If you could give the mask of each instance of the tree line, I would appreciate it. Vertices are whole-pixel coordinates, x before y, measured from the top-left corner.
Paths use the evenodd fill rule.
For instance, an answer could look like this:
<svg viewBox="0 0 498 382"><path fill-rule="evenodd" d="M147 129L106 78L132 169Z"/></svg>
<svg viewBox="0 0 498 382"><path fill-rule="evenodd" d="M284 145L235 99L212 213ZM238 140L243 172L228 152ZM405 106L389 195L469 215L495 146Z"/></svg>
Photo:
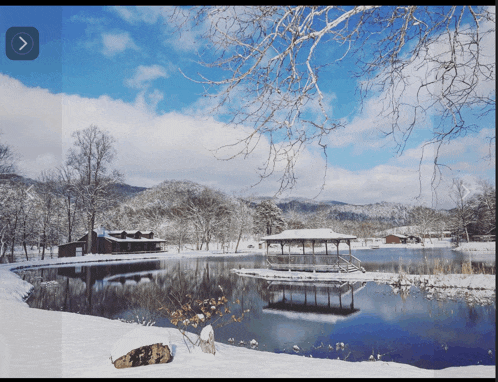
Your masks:
<svg viewBox="0 0 498 382"><path fill-rule="evenodd" d="M52 170L42 172L36 182L28 182L16 175L16 155L9 146L0 142L0 261L13 261L16 248L20 248L28 261L28 247L36 246L44 260L47 249L59 244L75 241L89 231L101 226L109 230L136 229L153 231L157 237L164 238L180 252L185 249L210 250L214 242L224 251L230 246L237 252L241 241L278 233L285 229L330 228L339 233L346 233L365 238L398 225L383 217L357 219L357 214L340 214L330 206L321 206L311 211L303 211L293 207L283 212L272 198L258 202L227 195L221 191L189 181L165 181L132 197L125 198L117 189L123 181L123 175L111 167L117 153L114 148L115 138L95 125L73 133L73 144L63 165ZM462 179L454 179L451 197L456 207L449 211L437 210L422 206L414 207L398 221L418 226L419 235L430 235L438 231L451 230L457 239L469 241L472 235L495 235L496 203L495 187L489 182L481 180L478 191L470 194ZM91 248L92 235L88 235L87 248Z"/></svg>
<svg viewBox="0 0 498 382"><path fill-rule="evenodd" d="M123 180L123 176L118 171L110 169L115 155L114 138L108 133L91 124L88 128L77 131L72 135L73 147L69 150L63 165L48 171L43 171L35 182L24 182L22 177L16 176L16 156L11 147L0 142L0 168L2 172L0 186L0 258L1 262L14 261L15 246L21 246L25 256L28 260L28 247L36 246L41 252L41 260L45 258L47 248L51 248L55 245L75 240L86 231L94 229L96 223L108 209L119 203L119 196L115 190L115 185ZM88 235L90 243L92 235Z"/></svg>

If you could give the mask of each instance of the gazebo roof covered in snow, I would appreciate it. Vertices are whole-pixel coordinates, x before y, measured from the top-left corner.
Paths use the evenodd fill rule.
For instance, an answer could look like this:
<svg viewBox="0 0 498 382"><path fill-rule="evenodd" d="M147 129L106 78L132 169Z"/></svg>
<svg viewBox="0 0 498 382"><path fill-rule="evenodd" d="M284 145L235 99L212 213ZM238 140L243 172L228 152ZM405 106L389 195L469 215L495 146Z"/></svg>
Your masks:
<svg viewBox="0 0 498 382"><path fill-rule="evenodd" d="M330 229L297 229L295 230L285 230L279 234L262 237L261 239L270 242L295 241L310 241L312 240L322 242L338 240L349 240L356 239L356 236L345 234L337 233Z"/></svg>

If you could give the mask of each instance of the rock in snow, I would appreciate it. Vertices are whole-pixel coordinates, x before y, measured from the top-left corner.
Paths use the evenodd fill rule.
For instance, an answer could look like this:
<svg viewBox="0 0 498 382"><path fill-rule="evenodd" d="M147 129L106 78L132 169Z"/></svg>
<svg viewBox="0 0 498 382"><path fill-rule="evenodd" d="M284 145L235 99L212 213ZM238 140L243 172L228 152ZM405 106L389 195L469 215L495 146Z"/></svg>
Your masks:
<svg viewBox="0 0 498 382"><path fill-rule="evenodd" d="M122 368L170 362L172 360L172 356L169 345L169 336L166 331L160 339L157 335L152 335L141 326L129 332L116 342L111 351L111 360L116 368Z"/></svg>
<svg viewBox="0 0 498 382"><path fill-rule="evenodd" d="M129 352L125 355L119 358L113 362L116 368L124 368L141 366L171 362L172 359L171 352L168 346L160 343L142 346Z"/></svg>

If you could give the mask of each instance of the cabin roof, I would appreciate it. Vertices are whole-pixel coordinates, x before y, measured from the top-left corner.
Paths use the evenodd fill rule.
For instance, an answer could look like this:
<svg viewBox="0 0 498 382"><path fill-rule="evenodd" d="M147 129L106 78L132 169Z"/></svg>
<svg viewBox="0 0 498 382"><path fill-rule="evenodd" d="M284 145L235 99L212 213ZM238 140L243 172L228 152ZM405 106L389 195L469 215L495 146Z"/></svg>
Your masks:
<svg viewBox="0 0 498 382"><path fill-rule="evenodd" d="M58 245L58 247L72 244L85 243L85 241L71 241L73 242L69 242Z"/></svg>
<svg viewBox="0 0 498 382"><path fill-rule="evenodd" d="M151 231L150 231L132 230L112 230L108 231L104 231L107 233L112 234L121 234L122 232L126 232L126 234L135 234L138 232L142 233L143 234L149 234L153 232Z"/></svg>
<svg viewBox="0 0 498 382"><path fill-rule="evenodd" d="M389 234L387 235L386 236L386 237L390 236L394 236L400 238L406 239L410 237L402 234ZM412 234L411 236L413 236Z"/></svg>
<svg viewBox="0 0 498 382"><path fill-rule="evenodd" d="M311 240L324 241L331 240L352 239L356 239L357 237L352 235L336 233L331 229L297 229L295 230L285 230L279 234L267 236L260 238L263 240L267 241L296 240Z"/></svg>

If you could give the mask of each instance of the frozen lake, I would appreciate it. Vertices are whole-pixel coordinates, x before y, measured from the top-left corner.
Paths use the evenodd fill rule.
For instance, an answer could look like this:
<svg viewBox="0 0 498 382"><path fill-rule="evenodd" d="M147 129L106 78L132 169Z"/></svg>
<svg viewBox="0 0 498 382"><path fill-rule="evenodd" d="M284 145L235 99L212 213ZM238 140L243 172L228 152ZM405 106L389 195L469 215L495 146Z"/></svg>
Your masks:
<svg viewBox="0 0 498 382"><path fill-rule="evenodd" d="M229 271L234 268L265 268L265 257L258 254L239 257L213 258L189 258L91 266L53 267L19 272L20 276L36 286L28 302L31 307L75 312L131 321L155 321L155 326L172 326L160 313L157 307L169 304L171 296L183 296L189 293L200 299L222 296L220 285L230 303L239 298L240 304L231 304L231 312L214 324L216 341L250 347L250 341L256 339L258 350L352 361L365 361L372 355L386 361L393 361L430 369L440 369L451 366L474 365L495 365L496 303L481 306L470 304L458 298L442 299L414 287L406 291L393 290L389 285L373 283L277 283L259 279L237 276ZM368 271L396 271L399 264L407 270L431 269L435 262L444 263L457 269L469 256L444 248L419 250L400 249L359 250L354 252ZM240 323L232 323L216 328L217 324L223 324L233 314L240 315L241 310L251 309ZM475 267L495 267L494 257L473 262ZM345 346L335 346L342 342Z"/></svg>

